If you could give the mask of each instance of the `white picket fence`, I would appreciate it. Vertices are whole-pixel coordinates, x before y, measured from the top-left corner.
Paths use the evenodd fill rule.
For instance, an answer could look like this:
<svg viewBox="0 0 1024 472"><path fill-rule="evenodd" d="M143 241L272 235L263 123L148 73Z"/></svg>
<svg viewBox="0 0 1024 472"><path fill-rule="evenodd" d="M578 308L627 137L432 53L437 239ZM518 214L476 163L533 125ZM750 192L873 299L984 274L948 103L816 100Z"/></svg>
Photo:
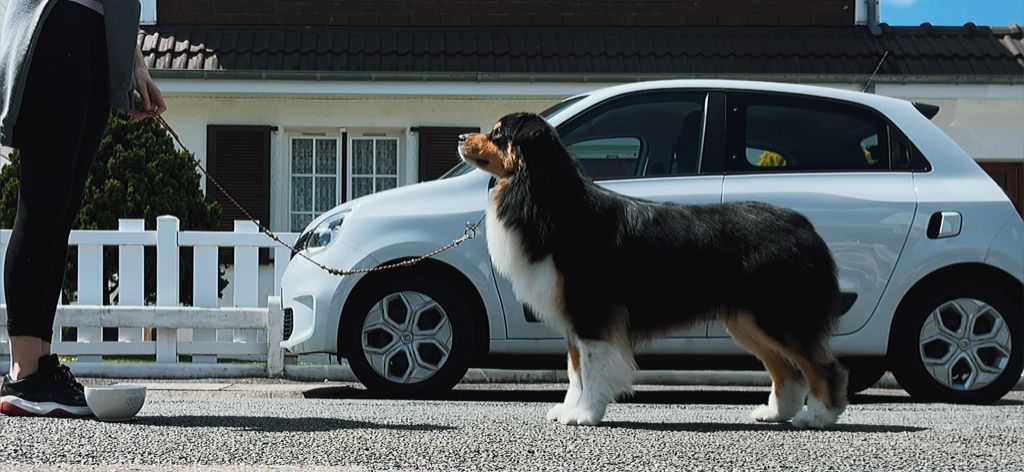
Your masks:
<svg viewBox="0 0 1024 472"><path fill-rule="evenodd" d="M69 244L78 248L77 297L70 304L59 306L52 343L53 353L77 356L71 367L79 375L111 377L228 377L279 376L283 374L284 354L279 345L283 334L283 317L279 300L281 278L290 259L289 250L276 244L251 222L237 220L234 232L214 231L180 231L179 220L171 215L157 218L156 230L145 230L143 220L120 220L118 230L72 231ZM115 306L103 306L103 248L109 246L118 247L118 288ZM180 250L184 247L193 247L193 306L181 306L179 294ZM234 261L228 289L232 292L233 307L222 307L218 296L219 262L218 249L233 248ZM273 294L262 301L259 296L259 248L273 248ZM144 249L148 245L156 248L156 305L145 306ZM9 344L6 331L6 295L0 282L0 371L5 371L9 360ZM0 268L3 266L11 231L0 232ZM103 341L103 327L118 329L117 341ZM62 327L76 327L77 340L62 340ZM293 233L282 233L280 237L291 244L298 236ZM146 328L155 333L155 340L145 337ZM180 356L191 356L191 362L182 362Z"/></svg>

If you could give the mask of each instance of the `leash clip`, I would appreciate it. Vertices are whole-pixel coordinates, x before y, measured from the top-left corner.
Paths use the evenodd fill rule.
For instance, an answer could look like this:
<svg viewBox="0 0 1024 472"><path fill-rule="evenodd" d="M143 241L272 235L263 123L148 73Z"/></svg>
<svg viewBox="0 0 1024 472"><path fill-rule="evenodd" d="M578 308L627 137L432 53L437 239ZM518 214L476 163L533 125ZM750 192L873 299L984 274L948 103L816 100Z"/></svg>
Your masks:
<svg viewBox="0 0 1024 472"><path fill-rule="evenodd" d="M467 222L466 225L465 236L467 239L471 239L475 238L477 234L477 229L480 223Z"/></svg>

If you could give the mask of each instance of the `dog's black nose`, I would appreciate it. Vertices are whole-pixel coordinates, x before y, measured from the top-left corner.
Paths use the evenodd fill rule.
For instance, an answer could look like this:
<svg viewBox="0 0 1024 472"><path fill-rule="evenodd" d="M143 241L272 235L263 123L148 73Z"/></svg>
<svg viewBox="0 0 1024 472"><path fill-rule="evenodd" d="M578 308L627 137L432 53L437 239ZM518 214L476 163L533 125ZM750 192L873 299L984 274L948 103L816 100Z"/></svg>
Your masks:
<svg viewBox="0 0 1024 472"><path fill-rule="evenodd" d="M458 136L458 140L459 144L461 144L467 140L469 136L469 134L462 134Z"/></svg>

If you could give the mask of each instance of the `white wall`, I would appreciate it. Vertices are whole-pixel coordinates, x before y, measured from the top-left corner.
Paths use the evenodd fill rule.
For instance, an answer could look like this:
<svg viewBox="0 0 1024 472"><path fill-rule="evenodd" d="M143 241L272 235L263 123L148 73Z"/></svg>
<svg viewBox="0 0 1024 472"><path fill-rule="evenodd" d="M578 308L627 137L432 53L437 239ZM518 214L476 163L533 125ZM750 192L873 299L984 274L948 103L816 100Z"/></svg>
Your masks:
<svg viewBox="0 0 1024 472"><path fill-rule="evenodd" d="M400 171L400 185L416 183L418 174L418 134L410 132L410 128L421 126L473 126L488 130L502 114L517 111L539 111L555 103L558 99L407 98L395 97L319 99L216 98L170 96L168 102L167 120L202 162L206 159L206 127L211 124L232 125L271 125L279 128L272 136L271 169L271 230L288 231L289 205L289 138L307 133L322 133L328 136L339 135L339 130L345 128L351 135L368 132L392 135L399 137Z"/></svg>
<svg viewBox="0 0 1024 472"><path fill-rule="evenodd" d="M968 153L977 160L1021 161L1024 157L1024 100L973 100L969 99L951 100L921 99L921 101L940 106L939 114L931 120L942 129Z"/></svg>

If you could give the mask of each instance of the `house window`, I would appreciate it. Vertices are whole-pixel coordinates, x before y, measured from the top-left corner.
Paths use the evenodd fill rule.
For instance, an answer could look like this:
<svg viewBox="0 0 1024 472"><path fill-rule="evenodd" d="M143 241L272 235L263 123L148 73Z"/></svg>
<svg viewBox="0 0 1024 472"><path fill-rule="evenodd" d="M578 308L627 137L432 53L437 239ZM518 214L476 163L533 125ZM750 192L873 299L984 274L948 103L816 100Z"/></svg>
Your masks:
<svg viewBox="0 0 1024 472"><path fill-rule="evenodd" d="M291 139L291 186L290 229L294 232L302 231L315 217L332 208L338 204L339 170L338 139L329 137L296 137Z"/></svg>
<svg viewBox="0 0 1024 472"><path fill-rule="evenodd" d="M377 192L394 188L398 186L398 139L393 137L352 137L350 141L351 148L349 197L353 199Z"/></svg>

